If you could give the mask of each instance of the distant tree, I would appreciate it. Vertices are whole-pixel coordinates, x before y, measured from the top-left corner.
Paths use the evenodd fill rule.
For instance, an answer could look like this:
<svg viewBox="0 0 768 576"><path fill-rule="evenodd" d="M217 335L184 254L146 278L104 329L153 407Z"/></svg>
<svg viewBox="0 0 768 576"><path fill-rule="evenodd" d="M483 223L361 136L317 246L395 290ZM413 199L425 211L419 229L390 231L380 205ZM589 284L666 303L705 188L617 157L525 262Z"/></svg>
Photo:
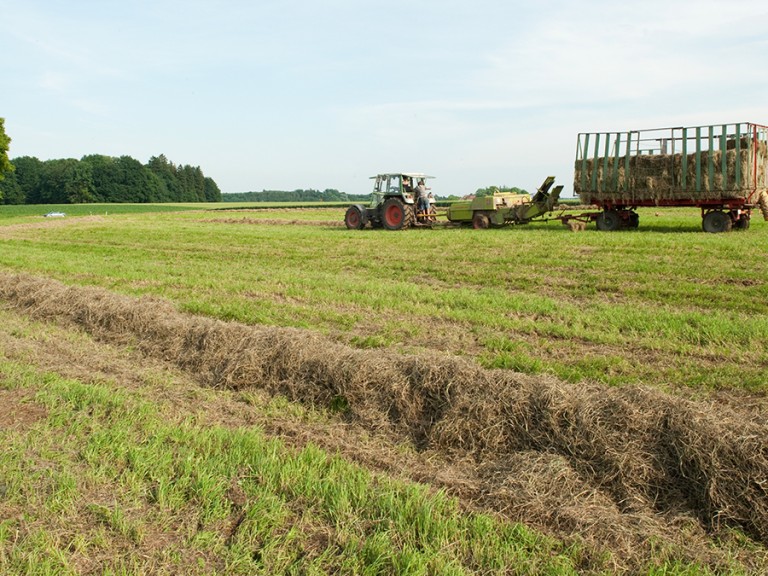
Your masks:
<svg viewBox="0 0 768 576"><path fill-rule="evenodd" d="M0 182L4 179L5 175L13 171L13 165L10 161L8 155L11 139L6 133L4 126L5 119L0 117ZM0 200L2 200L2 190L0 190Z"/></svg>
<svg viewBox="0 0 768 576"><path fill-rule="evenodd" d="M147 167L143 165L144 171L144 178L146 181L147 197L147 201L154 203L169 202L168 198L170 197L166 183L157 174L153 172Z"/></svg>
<svg viewBox="0 0 768 576"><path fill-rule="evenodd" d="M478 189L475 193L475 196L480 197L485 196L492 195L497 192L507 192L519 194L529 194L526 190L516 187L498 186L490 186L490 187Z"/></svg>
<svg viewBox="0 0 768 576"><path fill-rule="evenodd" d="M89 203L96 202L97 200L90 170L88 165L78 161L72 164L71 171L67 171L67 178L65 184L65 192L67 200L70 204Z"/></svg>
<svg viewBox="0 0 768 576"><path fill-rule="evenodd" d="M149 171L141 162L129 156L125 155L115 159L115 173L119 194L108 201L113 202L121 202L144 203L149 201L150 192L147 187L149 183L146 177Z"/></svg>
<svg viewBox="0 0 768 576"><path fill-rule="evenodd" d="M29 204L42 204L41 189L44 176L45 166L43 162L36 157L24 156L13 159L15 170L14 175L24 197L24 203Z"/></svg>
<svg viewBox="0 0 768 576"><path fill-rule="evenodd" d="M371 194L349 194L333 189L327 189L322 192L313 189L303 190L299 189L291 191L264 190L260 192L227 193L221 195L222 201L227 202L316 202L320 201L331 202L366 202L370 200Z"/></svg>
<svg viewBox="0 0 768 576"><path fill-rule="evenodd" d="M166 197L160 201L171 202L177 202L181 201L182 192L181 185L178 178L176 166L165 157L162 153L160 156L150 158L146 166L162 180L166 187Z"/></svg>
<svg viewBox="0 0 768 576"><path fill-rule="evenodd" d="M346 193L342 193L335 189L325 189L321 194L322 201L332 202L337 201L345 201L348 199Z"/></svg>
<svg viewBox="0 0 768 576"><path fill-rule="evenodd" d="M40 188L40 197L42 204L85 203L95 201L95 191L90 166L75 159L58 159L44 162L43 176Z"/></svg>
<svg viewBox="0 0 768 576"><path fill-rule="evenodd" d="M24 204L25 200L25 195L19 183L16 171L12 171L5 174L5 178L0 181L0 199L5 204Z"/></svg>
<svg viewBox="0 0 768 576"><path fill-rule="evenodd" d="M222 198L221 192L218 186L214 180L209 177L204 177L204 194L206 202L221 202Z"/></svg>
<svg viewBox="0 0 768 576"><path fill-rule="evenodd" d="M100 155L90 155L82 157L82 161L91 166L96 198L101 202L120 203L130 203L161 202L168 195L164 182L147 167L137 160L129 156L122 156L118 158Z"/></svg>
<svg viewBox="0 0 768 576"><path fill-rule="evenodd" d="M8 155L11 139L6 133L4 125L5 119L0 116L0 181L3 178L4 174L13 171L13 166L9 159Z"/></svg>
<svg viewBox="0 0 768 576"><path fill-rule="evenodd" d="M181 187L181 202L205 202L205 189L204 176L202 171L199 167L195 167L188 165L178 166L176 173Z"/></svg>
<svg viewBox="0 0 768 576"><path fill-rule="evenodd" d="M96 202L109 202L108 198L112 197L116 194L115 187L115 158L104 155L93 154L81 157L81 162L90 166L92 179L94 186L94 197Z"/></svg>

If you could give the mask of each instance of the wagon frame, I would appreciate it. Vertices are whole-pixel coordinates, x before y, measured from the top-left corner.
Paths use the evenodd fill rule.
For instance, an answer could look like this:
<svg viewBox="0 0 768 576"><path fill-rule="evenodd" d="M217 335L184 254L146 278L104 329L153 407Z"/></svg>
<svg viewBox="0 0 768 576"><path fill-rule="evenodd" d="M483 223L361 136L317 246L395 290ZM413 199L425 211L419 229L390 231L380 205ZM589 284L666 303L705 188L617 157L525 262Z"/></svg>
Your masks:
<svg viewBox="0 0 768 576"><path fill-rule="evenodd" d="M747 229L749 225L752 209L759 205L768 219L768 126L743 122L733 124L636 130L625 132L578 133L574 178L574 190L584 202L599 207L603 212L582 214L568 218L585 221L595 221L599 230L612 230L638 227L637 207L697 207L701 209L703 229L708 232L724 232L734 228Z"/></svg>

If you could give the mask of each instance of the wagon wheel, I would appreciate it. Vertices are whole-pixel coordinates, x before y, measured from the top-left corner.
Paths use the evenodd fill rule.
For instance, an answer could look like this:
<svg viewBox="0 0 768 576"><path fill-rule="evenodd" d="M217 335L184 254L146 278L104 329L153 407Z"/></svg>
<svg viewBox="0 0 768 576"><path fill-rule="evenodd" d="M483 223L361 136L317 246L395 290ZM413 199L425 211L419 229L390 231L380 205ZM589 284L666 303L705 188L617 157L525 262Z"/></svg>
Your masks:
<svg viewBox="0 0 768 576"><path fill-rule="evenodd" d="M704 215L702 222L702 227L705 232L712 233L718 233L731 231L733 223L731 219L730 215L720 210L713 210Z"/></svg>
<svg viewBox="0 0 768 576"><path fill-rule="evenodd" d="M413 222L414 216L411 206L407 206L398 198L389 198L384 203L381 210L383 226L389 230L398 230L409 227Z"/></svg>
<svg viewBox="0 0 768 576"><path fill-rule="evenodd" d="M596 223L598 230L605 231L614 231L620 229L622 225L622 220L618 211L614 210L605 210L596 218Z"/></svg>
<svg viewBox="0 0 768 576"><path fill-rule="evenodd" d="M639 227L639 216L638 212L630 211L629 216L628 224L627 224L629 228L631 228L635 229Z"/></svg>
<svg viewBox="0 0 768 576"><path fill-rule="evenodd" d="M474 229L485 229L489 228L490 224L490 220L486 214L479 212L474 214L472 221L472 225Z"/></svg>
<svg viewBox="0 0 768 576"><path fill-rule="evenodd" d="M359 206L350 206L345 213L345 224L348 229L360 230L365 226L366 222L365 218Z"/></svg>

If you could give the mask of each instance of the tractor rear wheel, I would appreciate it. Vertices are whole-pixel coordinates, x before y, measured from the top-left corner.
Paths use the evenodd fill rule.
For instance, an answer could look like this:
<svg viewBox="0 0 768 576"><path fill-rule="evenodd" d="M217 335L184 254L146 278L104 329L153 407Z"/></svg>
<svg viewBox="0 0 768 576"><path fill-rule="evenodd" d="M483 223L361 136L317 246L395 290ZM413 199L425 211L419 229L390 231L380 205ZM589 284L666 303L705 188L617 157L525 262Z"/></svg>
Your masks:
<svg viewBox="0 0 768 576"><path fill-rule="evenodd" d="M620 229L622 226L622 218L617 210L605 210L596 218L596 223L598 230L605 231L614 231Z"/></svg>
<svg viewBox="0 0 768 576"><path fill-rule="evenodd" d="M472 225L474 229L487 229L490 225L490 221L489 217L485 214L480 212L476 212L473 216L472 221Z"/></svg>
<svg viewBox="0 0 768 576"><path fill-rule="evenodd" d="M366 221L365 217L359 206L355 206L353 205L348 208L345 214L345 224L348 229L353 230L351 229L359 230L365 227Z"/></svg>
<svg viewBox="0 0 768 576"><path fill-rule="evenodd" d="M381 219L384 227L390 230L398 230L406 228L412 225L414 218L413 210L410 205L406 205L398 198L389 198L384 203L381 209Z"/></svg>
<svg viewBox="0 0 768 576"><path fill-rule="evenodd" d="M702 222L702 227L705 232L712 233L728 232L731 231L733 223L729 214L721 210L714 210L704 215Z"/></svg>

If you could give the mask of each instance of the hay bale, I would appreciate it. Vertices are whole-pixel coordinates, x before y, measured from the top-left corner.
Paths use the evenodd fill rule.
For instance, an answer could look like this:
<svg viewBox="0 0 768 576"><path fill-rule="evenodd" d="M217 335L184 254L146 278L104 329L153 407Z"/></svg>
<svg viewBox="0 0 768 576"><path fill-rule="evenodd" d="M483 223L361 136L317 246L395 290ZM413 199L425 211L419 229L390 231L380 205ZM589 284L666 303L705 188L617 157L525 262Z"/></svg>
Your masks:
<svg viewBox="0 0 768 576"><path fill-rule="evenodd" d="M582 160L576 160L574 174L574 190L585 203L602 203L608 201L630 204L634 202L651 202L658 203L663 200L710 199L726 199L743 198L752 187L766 181L766 166L768 162L768 144L762 140L755 151L750 138L742 138L742 146L738 155L733 144L729 140L726 155L726 167L723 173L722 150L702 150L699 157L699 168L700 178L697 190L697 157L694 152L686 155L685 187L683 183L683 154L636 155L629 158L629 179L626 178L624 158L619 158L619 172L614 174L614 158L608 157L608 169L604 175L605 158ZM738 163L740 174L740 184L737 188L735 176ZM591 181L596 178L594 187Z"/></svg>

